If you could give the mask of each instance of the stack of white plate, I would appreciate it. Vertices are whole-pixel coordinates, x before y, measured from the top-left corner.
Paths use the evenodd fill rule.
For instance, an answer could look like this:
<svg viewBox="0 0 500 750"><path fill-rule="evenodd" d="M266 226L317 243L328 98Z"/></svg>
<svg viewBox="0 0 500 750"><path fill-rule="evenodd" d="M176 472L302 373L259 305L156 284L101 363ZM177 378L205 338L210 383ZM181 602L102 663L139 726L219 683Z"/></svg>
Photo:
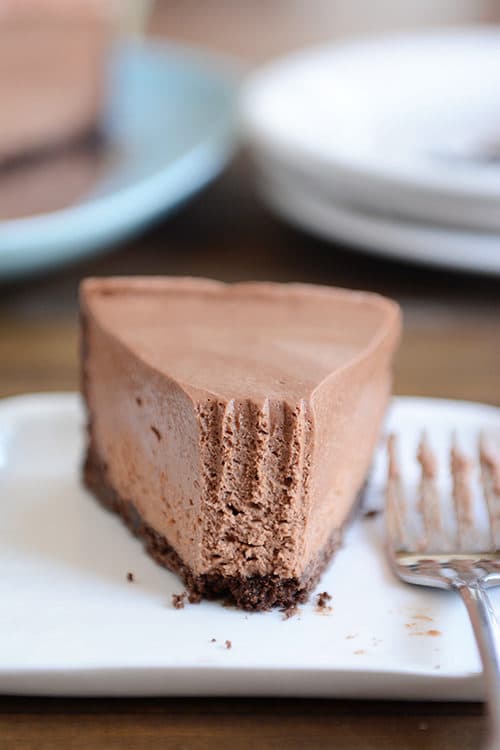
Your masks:
<svg viewBox="0 0 500 750"><path fill-rule="evenodd" d="M380 40L336 45L297 54L254 75L243 95L243 127L253 148L261 192L271 207L288 220L317 234L370 252L425 263L500 275L500 30L476 28L400 35Z"/></svg>

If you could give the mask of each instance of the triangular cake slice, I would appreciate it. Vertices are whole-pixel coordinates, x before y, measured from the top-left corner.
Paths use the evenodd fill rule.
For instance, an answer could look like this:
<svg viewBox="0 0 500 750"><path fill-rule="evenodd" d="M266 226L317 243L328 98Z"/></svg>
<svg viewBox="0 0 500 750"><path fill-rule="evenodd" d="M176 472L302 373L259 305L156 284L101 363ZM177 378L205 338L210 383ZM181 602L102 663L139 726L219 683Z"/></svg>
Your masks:
<svg viewBox="0 0 500 750"><path fill-rule="evenodd" d="M103 503L119 513L155 559L181 575L192 597L221 597L249 610L277 606L288 607L305 600L338 544L341 531L353 509L367 473L390 392L392 359L400 333L399 306L377 295L302 284L246 283L228 285L210 280L160 277L88 279L81 286L83 389L88 412L88 449L84 472L85 483Z"/></svg>

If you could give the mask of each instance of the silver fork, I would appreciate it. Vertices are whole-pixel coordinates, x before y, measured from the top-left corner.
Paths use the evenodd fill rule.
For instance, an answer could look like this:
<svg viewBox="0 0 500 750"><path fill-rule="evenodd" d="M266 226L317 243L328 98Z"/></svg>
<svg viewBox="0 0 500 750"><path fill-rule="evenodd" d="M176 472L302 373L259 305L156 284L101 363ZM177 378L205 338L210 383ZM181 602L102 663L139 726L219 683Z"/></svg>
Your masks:
<svg viewBox="0 0 500 750"><path fill-rule="evenodd" d="M452 437L450 450L451 498L450 508L454 510L455 523L446 522L443 501L438 488L438 467L436 457L425 435L421 439L417 456L420 467L420 481L416 489L418 501L414 509L405 494L405 488L398 461L396 436L390 435L388 442L388 473L386 503L386 524L389 559L394 571L404 582L455 591L461 596L470 618L482 662L489 712L489 732L486 750L500 750L500 627L485 589L500 584L500 458L493 445L482 436L478 440L476 465L460 450L455 436ZM478 499L486 505L486 538L478 533L474 510ZM474 487L474 469L480 478ZM474 488L480 485L480 495L474 493Z"/></svg>

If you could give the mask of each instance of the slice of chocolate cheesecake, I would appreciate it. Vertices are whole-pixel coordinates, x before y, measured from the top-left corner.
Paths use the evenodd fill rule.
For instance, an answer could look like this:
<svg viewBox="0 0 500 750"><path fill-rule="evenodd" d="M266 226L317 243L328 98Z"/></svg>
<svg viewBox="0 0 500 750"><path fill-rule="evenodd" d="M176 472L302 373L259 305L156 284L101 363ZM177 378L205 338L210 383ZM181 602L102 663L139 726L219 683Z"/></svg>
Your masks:
<svg viewBox="0 0 500 750"><path fill-rule="evenodd" d="M87 279L81 285L83 390L88 414L88 448L84 471L85 484L104 504L119 513L157 561L180 574L192 597L221 597L247 609L288 607L305 600L338 544L341 531L353 509L367 473L390 392L392 358L400 335L400 314L397 304L377 295L301 284L245 283L228 285L210 280L162 277Z"/></svg>

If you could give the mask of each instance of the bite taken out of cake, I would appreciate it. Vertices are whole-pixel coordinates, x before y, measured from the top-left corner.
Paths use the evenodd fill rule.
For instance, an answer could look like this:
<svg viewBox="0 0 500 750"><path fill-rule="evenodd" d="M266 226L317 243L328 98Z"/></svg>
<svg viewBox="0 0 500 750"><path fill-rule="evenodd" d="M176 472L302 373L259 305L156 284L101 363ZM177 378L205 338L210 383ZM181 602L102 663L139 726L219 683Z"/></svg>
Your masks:
<svg viewBox="0 0 500 750"><path fill-rule="evenodd" d="M392 359L401 333L399 305L378 295L304 284L242 283L231 285L204 279L157 277L113 278L84 280L80 292L82 327L82 382L88 420L88 442L84 473L85 484L103 504L120 515L157 561L179 574L192 597L221 598L245 609L287 608L306 600L339 543L344 526L352 514L365 480L390 394Z"/></svg>

